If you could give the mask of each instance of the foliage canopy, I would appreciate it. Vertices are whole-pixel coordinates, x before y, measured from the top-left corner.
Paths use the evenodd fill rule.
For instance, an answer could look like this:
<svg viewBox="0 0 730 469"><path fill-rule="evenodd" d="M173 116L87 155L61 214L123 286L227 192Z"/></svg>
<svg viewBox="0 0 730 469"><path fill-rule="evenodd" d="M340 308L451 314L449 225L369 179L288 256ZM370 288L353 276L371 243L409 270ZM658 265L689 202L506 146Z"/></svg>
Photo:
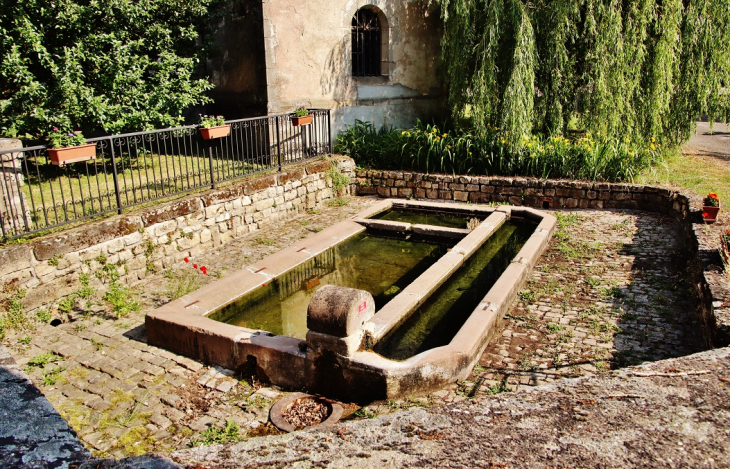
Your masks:
<svg viewBox="0 0 730 469"><path fill-rule="evenodd" d="M714 120L728 120L730 95L722 89L730 85L730 3L726 0L475 0L434 0L440 5L444 28L442 55L450 104L456 116L470 115L479 127L492 126L507 130L513 143L532 132L554 135L564 133L573 118L581 128L609 136L646 141L653 137L666 144L675 145L688 138L696 119L704 113Z"/></svg>
<svg viewBox="0 0 730 469"><path fill-rule="evenodd" d="M0 0L0 133L10 136L38 133L55 126L64 129L82 128L92 132L119 132L180 124L182 112L191 106L206 102L205 91L211 87L207 80L194 76L199 62L198 26L205 18L210 0L58 0L51 2L40 0Z"/></svg>

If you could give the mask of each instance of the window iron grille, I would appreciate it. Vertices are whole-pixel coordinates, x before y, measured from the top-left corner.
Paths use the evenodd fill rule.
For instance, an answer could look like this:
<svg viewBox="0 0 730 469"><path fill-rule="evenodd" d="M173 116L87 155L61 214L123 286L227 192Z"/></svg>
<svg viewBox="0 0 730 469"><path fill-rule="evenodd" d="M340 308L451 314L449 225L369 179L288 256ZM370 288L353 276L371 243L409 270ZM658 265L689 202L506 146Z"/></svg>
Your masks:
<svg viewBox="0 0 730 469"><path fill-rule="evenodd" d="M376 76L381 75L381 29L380 22L377 15L374 11L367 9L359 9L353 17L352 22L352 75L357 77Z"/></svg>

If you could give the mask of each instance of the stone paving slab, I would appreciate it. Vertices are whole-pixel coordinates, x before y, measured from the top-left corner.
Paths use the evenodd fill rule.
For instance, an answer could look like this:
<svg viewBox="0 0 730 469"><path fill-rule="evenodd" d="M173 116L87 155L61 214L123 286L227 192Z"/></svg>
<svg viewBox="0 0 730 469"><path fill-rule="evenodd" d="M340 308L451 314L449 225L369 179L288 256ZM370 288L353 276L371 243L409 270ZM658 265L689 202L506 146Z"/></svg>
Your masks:
<svg viewBox="0 0 730 469"><path fill-rule="evenodd" d="M189 288L195 288L248 265L297 240L356 213L366 206L376 203L376 199L359 198L344 206L326 206L289 220L288 224L272 225L264 232L248 235L193 260L207 266L214 275L203 276L188 265L164 275L150 275L136 291L144 305L139 313L116 319L106 314L70 314L60 326L39 325L28 344L19 343L22 333L6 338L19 365L26 368L33 381L75 430L83 443L97 456L123 457L152 451L165 452L188 446L210 428L223 427L229 419L238 425L242 436L252 432L257 434L278 433L268 422L268 409L272 403L271 396L281 396L281 391L264 388L258 383L243 380L230 370L213 367L147 344L144 326L144 313L169 300L168 293L190 280ZM40 357L51 358L49 362L38 365L28 365ZM100 305L102 292L97 292L95 299Z"/></svg>
<svg viewBox="0 0 730 469"><path fill-rule="evenodd" d="M628 365L686 355L703 349L701 325L689 282L684 277L687 261L677 235L679 228L674 220L665 216L640 212L581 211L558 214L560 224L550 248L538 265L518 303L509 314L499 339L488 346L480 362L482 390L504 383L515 389L588 373L598 373Z"/></svg>

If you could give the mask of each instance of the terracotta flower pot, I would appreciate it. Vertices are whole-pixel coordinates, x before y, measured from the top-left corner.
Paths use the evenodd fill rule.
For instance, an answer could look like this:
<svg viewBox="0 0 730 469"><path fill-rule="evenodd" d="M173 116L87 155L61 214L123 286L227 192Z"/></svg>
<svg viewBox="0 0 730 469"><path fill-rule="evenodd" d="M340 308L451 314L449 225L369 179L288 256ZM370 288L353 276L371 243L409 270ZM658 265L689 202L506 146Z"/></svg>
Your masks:
<svg viewBox="0 0 730 469"><path fill-rule="evenodd" d="M313 120L313 116L314 115L310 114L309 115L301 117L292 116L291 121L292 119L292 125L295 126L302 126L311 124Z"/></svg>
<svg viewBox="0 0 730 469"><path fill-rule="evenodd" d="M719 206L703 206L703 214L702 212L703 219L707 224L711 224L715 222L720 208Z"/></svg>
<svg viewBox="0 0 730 469"><path fill-rule="evenodd" d="M228 136L230 133L230 125L222 125L224 126L219 126L200 129L201 135L203 139L207 140L219 138Z"/></svg>
<svg viewBox="0 0 730 469"><path fill-rule="evenodd" d="M85 161L96 158L96 144L92 142L91 144L69 147L53 149L46 149L53 165L62 166L68 163Z"/></svg>

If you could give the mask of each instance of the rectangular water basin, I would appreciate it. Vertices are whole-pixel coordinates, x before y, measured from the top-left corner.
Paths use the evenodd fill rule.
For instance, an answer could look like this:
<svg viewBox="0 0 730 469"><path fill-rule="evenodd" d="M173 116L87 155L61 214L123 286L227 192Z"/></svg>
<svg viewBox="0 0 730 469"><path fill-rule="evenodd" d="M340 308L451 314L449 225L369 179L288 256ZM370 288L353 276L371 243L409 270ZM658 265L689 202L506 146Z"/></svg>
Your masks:
<svg viewBox="0 0 730 469"><path fill-rule="evenodd" d="M548 242L555 225L555 217L524 207L491 207L388 199L258 262L147 314L146 323L149 343L216 365L255 374L259 379L291 389L306 390L337 398L363 402L430 391L468 375L498 323L513 301ZM375 299L375 313L359 330L345 338L332 337L307 331L306 308L313 293L327 283L369 291ZM395 207L399 211L435 211L479 218L482 222L468 229L369 218Z"/></svg>

